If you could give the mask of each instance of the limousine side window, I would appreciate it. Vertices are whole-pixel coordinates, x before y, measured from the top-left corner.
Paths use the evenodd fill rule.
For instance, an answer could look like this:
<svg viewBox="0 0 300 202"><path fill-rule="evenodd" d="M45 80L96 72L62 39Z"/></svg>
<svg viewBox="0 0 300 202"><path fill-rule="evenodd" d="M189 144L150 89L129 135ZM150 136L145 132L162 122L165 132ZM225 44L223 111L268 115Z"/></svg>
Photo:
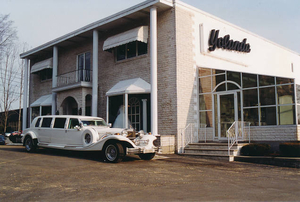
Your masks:
<svg viewBox="0 0 300 202"><path fill-rule="evenodd" d="M66 119L67 118L55 118L55 120L53 128L59 128L63 129L65 125Z"/></svg>
<svg viewBox="0 0 300 202"><path fill-rule="evenodd" d="M42 125L41 127L50 127L52 120L52 118L43 118Z"/></svg>
<svg viewBox="0 0 300 202"><path fill-rule="evenodd" d="M70 129L75 129L73 128L77 125L78 127L80 124L79 125L79 120L76 118L70 118L69 124L68 127Z"/></svg>
<svg viewBox="0 0 300 202"><path fill-rule="evenodd" d="M42 118L38 118L38 120L36 122L35 127L39 127L41 119Z"/></svg>

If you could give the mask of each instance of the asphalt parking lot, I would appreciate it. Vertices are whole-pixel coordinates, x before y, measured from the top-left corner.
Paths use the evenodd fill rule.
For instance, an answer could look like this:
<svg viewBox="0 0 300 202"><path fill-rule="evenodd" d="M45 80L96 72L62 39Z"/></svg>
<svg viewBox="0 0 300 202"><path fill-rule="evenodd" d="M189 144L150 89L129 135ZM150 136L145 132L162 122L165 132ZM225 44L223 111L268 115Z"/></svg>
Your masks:
<svg viewBox="0 0 300 202"><path fill-rule="evenodd" d="M133 156L126 157L123 162L116 164L106 163L101 160L98 153L73 152L56 150L41 149L36 153L27 153L21 145L7 146L0 145L0 201L209 201L213 200L222 201L244 201L248 200L255 201L300 201L300 169L236 162L228 162L179 156L177 155L159 155L150 161L145 161Z"/></svg>

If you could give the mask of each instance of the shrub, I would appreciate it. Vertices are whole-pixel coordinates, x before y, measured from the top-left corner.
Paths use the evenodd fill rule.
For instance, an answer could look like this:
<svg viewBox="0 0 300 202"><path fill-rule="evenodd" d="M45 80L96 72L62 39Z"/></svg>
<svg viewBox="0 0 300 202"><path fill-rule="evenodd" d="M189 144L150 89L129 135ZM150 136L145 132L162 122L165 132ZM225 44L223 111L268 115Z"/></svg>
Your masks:
<svg viewBox="0 0 300 202"><path fill-rule="evenodd" d="M241 155L248 156L262 156L266 155L270 153L270 145L268 144L264 144L253 143L246 145L242 147L241 151Z"/></svg>
<svg viewBox="0 0 300 202"><path fill-rule="evenodd" d="M300 142L293 142L289 143L282 143L279 145L280 153L282 156L295 157L300 157Z"/></svg>

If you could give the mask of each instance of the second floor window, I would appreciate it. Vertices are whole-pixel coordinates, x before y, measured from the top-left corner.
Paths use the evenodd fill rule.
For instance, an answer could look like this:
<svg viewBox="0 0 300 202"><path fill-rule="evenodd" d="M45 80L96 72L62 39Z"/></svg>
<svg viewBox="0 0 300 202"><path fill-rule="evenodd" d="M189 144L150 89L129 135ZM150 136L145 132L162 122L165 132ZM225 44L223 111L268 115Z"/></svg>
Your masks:
<svg viewBox="0 0 300 202"><path fill-rule="evenodd" d="M86 53L81 54L77 56L77 77L78 81L83 81L90 82L91 80L91 54L90 52L86 52Z"/></svg>
<svg viewBox="0 0 300 202"><path fill-rule="evenodd" d="M52 67L51 69L49 68L50 69L45 69L38 72L39 76L40 76L40 80L42 81L50 79L52 79Z"/></svg>
<svg viewBox="0 0 300 202"><path fill-rule="evenodd" d="M135 41L127 44L116 47L115 51L116 55L116 60L118 61L131 58L142 55L147 54L147 43L144 43L139 41Z"/></svg>

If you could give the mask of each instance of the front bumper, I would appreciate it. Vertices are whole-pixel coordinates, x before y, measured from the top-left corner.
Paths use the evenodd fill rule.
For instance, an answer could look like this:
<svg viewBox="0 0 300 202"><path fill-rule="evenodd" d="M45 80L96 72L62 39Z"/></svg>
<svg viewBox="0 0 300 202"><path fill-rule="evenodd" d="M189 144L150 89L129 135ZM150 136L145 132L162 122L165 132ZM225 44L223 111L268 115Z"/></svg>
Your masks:
<svg viewBox="0 0 300 202"><path fill-rule="evenodd" d="M160 147L144 148L146 147L138 147L134 148L127 148L126 150L126 154L133 155L140 154L151 153L155 153L160 151Z"/></svg>

